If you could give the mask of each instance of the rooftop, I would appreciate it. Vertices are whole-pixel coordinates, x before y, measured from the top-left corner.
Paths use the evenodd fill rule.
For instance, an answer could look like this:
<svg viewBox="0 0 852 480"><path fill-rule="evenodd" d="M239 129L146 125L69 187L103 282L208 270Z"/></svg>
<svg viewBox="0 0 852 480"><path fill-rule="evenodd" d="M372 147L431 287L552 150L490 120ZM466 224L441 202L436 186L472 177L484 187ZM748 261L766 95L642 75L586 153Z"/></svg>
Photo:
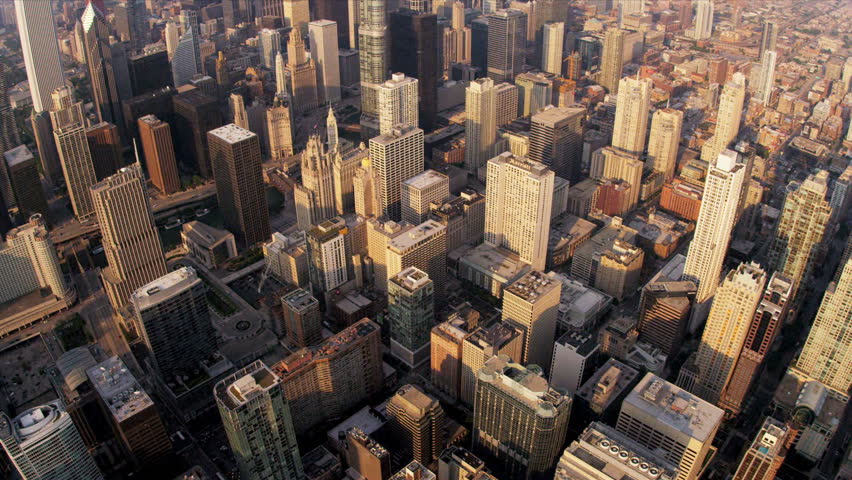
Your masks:
<svg viewBox="0 0 852 480"><path fill-rule="evenodd" d="M346 347L371 334L379 329L378 325L366 317L334 335L326 339L320 345L303 348L293 353L271 367L272 371L280 377L284 378L303 367L324 358L336 355Z"/></svg>
<svg viewBox="0 0 852 480"><path fill-rule="evenodd" d="M614 359L610 358L603 366L596 371L588 381L581 386L577 393L579 397L584 399L591 404L596 405L602 410L608 408L637 378L639 374L637 370Z"/></svg>
<svg viewBox="0 0 852 480"><path fill-rule="evenodd" d="M387 479L390 480L434 480L437 478L435 474L426 467L416 461L413 461L404 468Z"/></svg>
<svg viewBox="0 0 852 480"><path fill-rule="evenodd" d="M522 156L517 156L510 152L504 152L488 160L492 163L499 165L510 165L513 167L526 171L532 176L544 176L552 173L552 171L544 164Z"/></svg>
<svg viewBox="0 0 852 480"><path fill-rule="evenodd" d="M436 408L440 408L440 405L436 399L426 394L417 385L407 384L398 389L395 395L391 398L390 402L398 404L413 415L422 415L427 411Z"/></svg>
<svg viewBox="0 0 852 480"><path fill-rule="evenodd" d="M232 123L215 129L208 132L209 135L215 136L225 141L230 144L234 144L239 142L244 141L257 136L254 133Z"/></svg>
<svg viewBox="0 0 852 480"><path fill-rule="evenodd" d="M528 368L513 362L505 355L499 355L487 360L478 375L478 382L487 382L504 391L514 398L521 401L531 408L535 410L538 415L544 417L553 417L558 415L557 409L561 407L570 408L571 398L563 395L551 387L542 375L541 369Z"/></svg>
<svg viewBox="0 0 852 480"><path fill-rule="evenodd" d="M153 405L153 401L141 387L136 379L119 357L114 356L89 369L87 374L92 384L117 421L122 422L137 413Z"/></svg>
<svg viewBox="0 0 852 480"><path fill-rule="evenodd" d="M430 169L401 182L405 185L420 190L421 190L433 185L448 181L448 177L445 175Z"/></svg>
<svg viewBox="0 0 852 480"><path fill-rule="evenodd" d="M140 312L174 296L175 295L196 285L201 281L192 267L183 267L178 270L169 273L141 287L131 294L131 298L136 308Z"/></svg>
<svg viewBox="0 0 852 480"><path fill-rule="evenodd" d="M532 122L552 126L566 119L571 119L578 116L580 119L586 115L586 108L572 107L557 107L550 105L532 115Z"/></svg>
<svg viewBox="0 0 852 480"><path fill-rule="evenodd" d="M311 293L303 289L298 289L285 295L281 299L282 302L292 309L300 312L305 310L314 306L318 306L318 300L311 295Z"/></svg>
<svg viewBox="0 0 852 480"><path fill-rule="evenodd" d="M412 292L430 283L429 275L415 267L408 267L391 278L390 281L404 288L410 292Z"/></svg>
<svg viewBox="0 0 852 480"><path fill-rule="evenodd" d="M23 412L13 419L12 422L15 433L20 440L24 441L34 436L55 422L59 417L65 413L60 400L56 400L47 404L31 408Z"/></svg>
<svg viewBox="0 0 852 480"><path fill-rule="evenodd" d="M529 302L534 303L540 298L553 290L561 287L561 282L558 282L553 276L534 270L528 273L507 287L506 292L511 293Z"/></svg>
<svg viewBox="0 0 852 480"><path fill-rule="evenodd" d="M468 250L461 259L461 261L483 272L487 272L501 280L506 282L510 281L517 276L529 270L530 265L522 261L518 255L507 250L482 243L473 248Z"/></svg>
<svg viewBox="0 0 852 480"><path fill-rule="evenodd" d="M445 233L446 227L442 225L434 220L429 219L417 226L408 230L404 233L393 238L388 243L388 249L397 253L404 253L413 248L418 246L432 238Z"/></svg>
<svg viewBox="0 0 852 480"><path fill-rule="evenodd" d="M25 145L20 145L7 151L3 154L9 167L13 167L34 159L33 155Z"/></svg>
<svg viewBox="0 0 852 480"><path fill-rule="evenodd" d="M516 329L512 326L503 322L496 322L491 325L486 327L479 327L472 332L466 341L483 349L489 347L493 347L497 351L514 339L521 335L521 332Z"/></svg>
<svg viewBox="0 0 852 480"><path fill-rule="evenodd" d="M388 456L389 452L380 444L367 434L359 427L355 426L346 430L346 436L361 444L363 446L372 454L377 458L382 458Z"/></svg>
<svg viewBox="0 0 852 480"><path fill-rule="evenodd" d="M327 437L336 441L341 438L341 434L355 429L365 435L371 435L385 425L386 421L377 411L368 406L365 406L327 432Z"/></svg>
<svg viewBox="0 0 852 480"><path fill-rule="evenodd" d="M280 383L280 379L261 361L256 361L255 363L221 381L215 388L216 398L231 410L247 403L257 396L267 391Z"/></svg>
<svg viewBox="0 0 852 480"><path fill-rule="evenodd" d="M184 235L191 241L206 248L211 248L228 239L233 237L232 233L222 229L218 229L200 221L195 220L182 224L182 235Z"/></svg>

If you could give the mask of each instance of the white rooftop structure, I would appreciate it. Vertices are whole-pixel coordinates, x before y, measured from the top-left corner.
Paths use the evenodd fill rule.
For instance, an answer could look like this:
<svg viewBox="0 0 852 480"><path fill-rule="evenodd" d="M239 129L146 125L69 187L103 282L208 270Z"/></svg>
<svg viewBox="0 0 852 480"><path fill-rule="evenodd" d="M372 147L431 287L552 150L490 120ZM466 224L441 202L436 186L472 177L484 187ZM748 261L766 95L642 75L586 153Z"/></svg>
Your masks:
<svg viewBox="0 0 852 480"><path fill-rule="evenodd" d="M3 154L5 158L7 164L11 167L30 160L34 158L32 154L28 148L24 145L20 145L7 151Z"/></svg>
<svg viewBox="0 0 852 480"><path fill-rule="evenodd" d="M157 304L190 287L200 280L193 268L189 267L183 267L178 270L169 273L141 287L131 294L132 301L137 309L141 310Z"/></svg>
<svg viewBox="0 0 852 480"><path fill-rule="evenodd" d="M232 144L237 143L248 139L256 135L256 134L232 123L207 132Z"/></svg>
<svg viewBox="0 0 852 480"><path fill-rule="evenodd" d="M87 374L92 384L117 421L122 422L137 413L153 405L153 401L142 388L136 379L119 357L114 356L89 369Z"/></svg>
<svg viewBox="0 0 852 480"><path fill-rule="evenodd" d="M430 169L423 172L403 181L402 183L417 189L424 189L432 185L434 185L447 180L447 176Z"/></svg>

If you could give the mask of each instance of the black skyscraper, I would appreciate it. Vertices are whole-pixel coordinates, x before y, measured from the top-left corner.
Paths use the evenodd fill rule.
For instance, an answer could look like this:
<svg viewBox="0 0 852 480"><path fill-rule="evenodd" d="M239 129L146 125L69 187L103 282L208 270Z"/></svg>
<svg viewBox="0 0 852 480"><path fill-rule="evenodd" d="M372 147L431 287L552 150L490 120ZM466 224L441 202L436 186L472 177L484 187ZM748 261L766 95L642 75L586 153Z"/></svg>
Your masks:
<svg viewBox="0 0 852 480"><path fill-rule="evenodd" d="M391 67L393 72L400 72L419 80L419 109L420 125L426 132L434 128L437 114L438 44L437 15L429 13L421 13L406 9L391 14L390 20L391 42Z"/></svg>

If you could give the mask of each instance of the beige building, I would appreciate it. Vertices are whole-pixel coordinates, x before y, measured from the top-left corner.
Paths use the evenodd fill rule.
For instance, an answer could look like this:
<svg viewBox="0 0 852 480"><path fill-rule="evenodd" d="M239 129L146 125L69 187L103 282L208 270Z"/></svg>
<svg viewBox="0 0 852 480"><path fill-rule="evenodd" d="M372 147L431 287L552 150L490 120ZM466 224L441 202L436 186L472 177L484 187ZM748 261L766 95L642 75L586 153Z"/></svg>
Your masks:
<svg viewBox="0 0 852 480"><path fill-rule="evenodd" d="M381 221L371 217L367 222L367 252L369 260L372 265L372 272L374 288L381 291L387 291L387 282L389 277L388 266L388 246L391 240L413 228L411 225L401 225L392 221Z"/></svg>
<svg viewBox="0 0 852 480"><path fill-rule="evenodd" d="M424 168L424 131L418 128L406 127L393 129L390 133L371 138L369 142L369 155L372 168L376 171L379 182L375 186L380 203L377 209L379 215L398 222L401 218L401 182L422 172Z"/></svg>
<svg viewBox="0 0 852 480"><path fill-rule="evenodd" d="M394 128L417 128L419 122L418 105L418 86L419 82L416 78L408 77L403 73L394 73L390 79L379 85L377 89L379 112L379 134L384 135L392 133Z"/></svg>
<svg viewBox="0 0 852 480"><path fill-rule="evenodd" d="M462 358L464 341L473 331L477 325L477 321L471 321L457 314L452 314L448 320L439 324L432 328L430 338L431 383L450 398L456 399L460 398L460 393L462 366Z"/></svg>
<svg viewBox="0 0 852 480"><path fill-rule="evenodd" d="M640 79L632 77L624 77L619 82L612 141L612 146L625 151L637 157L644 153L650 104L651 83L650 79Z"/></svg>
<svg viewBox="0 0 852 480"><path fill-rule="evenodd" d="M69 196L75 216L81 221L90 218L95 212L89 189L97 180L93 162L86 135L85 121L82 111L82 102L75 102L72 91L67 87L63 86L55 90L52 94L53 105L50 111L50 115L53 126L53 133Z"/></svg>
<svg viewBox="0 0 852 480"><path fill-rule="evenodd" d="M478 371L484 366L486 361L497 355L504 355L512 359L520 359L523 353L524 339L523 332L507 322L496 322L487 327L483 326L478 327L463 341L461 362L460 387L460 399L465 405L473 406L475 396Z"/></svg>
<svg viewBox="0 0 852 480"><path fill-rule="evenodd" d="M401 185L401 194L402 210L401 217L403 221L416 225L420 224L428 219L432 203L442 204L449 196L449 180L447 176L430 169L403 181Z"/></svg>
<svg viewBox="0 0 852 480"><path fill-rule="evenodd" d="M637 206L640 198L643 171L645 166L639 156L617 148L608 146L596 151L592 154L590 174L592 178L604 180L621 180L629 184L629 188L626 201L621 210L620 215L625 215Z"/></svg>
<svg viewBox="0 0 852 480"><path fill-rule="evenodd" d="M613 217L610 223L596 233L587 241L582 244L575 250L571 266L571 275L589 285L597 285L597 275L599 271L599 267L606 252L612 250L616 242L623 246L621 250L630 251L627 246L636 243L637 231L623 224L620 217ZM637 259L640 265L644 258Z"/></svg>
<svg viewBox="0 0 852 480"><path fill-rule="evenodd" d="M408 384L402 387L392 396L387 405L388 428L396 441L395 445L398 450L407 454L416 461L426 465L430 464L438 458L444 446L445 429L444 424L444 413L439 402L434 398L428 395L415 385Z"/></svg>
<svg viewBox="0 0 852 480"><path fill-rule="evenodd" d="M297 224L300 229L307 230L335 216L336 212L334 191L333 170L331 155L327 154L322 141L318 135L311 135L301 156L302 183L294 187L294 201L296 205Z"/></svg>
<svg viewBox="0 0 852 480"><path fill-rule="evenodd" d="M319 104L315 63L313 59L306 59L303 37L298 30L292 30L287 45L288 58L287 68L290 74L291 92L294 110L298 112L305 112L316 108Z"/></svg>
<svg viewBox="0 0 852 480"><path fill-rule="evenodd" d="M293 132L290 108L290 105L278 96L276 96L273 101L272 105L266 109L265 136L267 143L267 148L270 156L273 161L282 161L294 154L293 141Z"/></svg>
<svg viewBox="0 0 852 480"><path fill-rule="evenodd" d="M615 239L609 248L600 254L595 275L594 287L619 300L632 295L637 288L644 259L644 250L630 243Z"/></svg>
<svg viewBox="0 0 852 480"><path fill-rule="evenodd" d="M474 80L466 89L465 108L467 114L465 122L465 166L472 174L477 174L478 170L485 165L492 155L497 136L496 96L495 83L488 77ZM517 97L517 88L514 93Z"/></svg>
<svg viewBox="0 0 852 480"><path fill-rule="evenodd" d="M651 129L648 146L648 164L654 171L661 172L667 181L673 179L676 169L683 122L683 112L671 108L657 109L652 116Z"/></svg>
<svg viewBox="0 0 852 480"><path fill-rule="evenodd" d="M603 51L601 59L601 70L598 78L598 83L605 88L611 94L618 94L623 65L625 31L617 28L610 28L605 34Z"/></svg>
<svg viewBox="0 0 852 480"><path fill-rule="evenodd" d="M430 279L434 282L435 300L440 303L444 297L446 280L446 259L447 255L446 240L446 228L433 220L428 220L423 223L409 229L405 232L390 239L387 244L386 258L387 264L387 274L389 278L410 267L415 267L427 273Z"/></svg>
<svg viewBox="0 0 852 480"><path fill-rule="evenodd" d="M733 75L732 80L725 85L721 93L719 107L717 113L716 128L713 136L704 143L701 152L701 160L713 164L719 155L724 152L738 135L742 116L746 91L746 78L740 71Z"/></svg>
<svg viewBox="0 0 852 480"><path fill-rule="evenodd" d="M357 214L366 217L377 217L381 216L381 199L379 194L380 178L377 170L373 168L368 155L367 157L361 160L360 165L355 171L352 181L353 185L354 209Z"/></svg>
<svg viewBox="0 0 852 480"><path fill-rule="evenodd" d="M733 477L734 480L773 480L785 459L787 454L790 441L789 435L794 433L790 427L768 416L753 441L748 447Z"/></svg>
<svg viewBox="0 0 852 480"><path fill-rule="evenodd" d="M549 372L556 332L557 318L561 295L562 282L552 276L533 270L522 277L504 290L502 309L502 319L522 331L524 337L522 355L516 360L523 365L535 364Z"/></svg>
<svg viewBox="0 0 852 480"><path fill-rule="evenodd" d="M304 288L309 282L309 265L306 242L303 235L287 237L280 232L276 232L272 234L271 240L263 244L263 252L268 272L280 280Z"/></svg>

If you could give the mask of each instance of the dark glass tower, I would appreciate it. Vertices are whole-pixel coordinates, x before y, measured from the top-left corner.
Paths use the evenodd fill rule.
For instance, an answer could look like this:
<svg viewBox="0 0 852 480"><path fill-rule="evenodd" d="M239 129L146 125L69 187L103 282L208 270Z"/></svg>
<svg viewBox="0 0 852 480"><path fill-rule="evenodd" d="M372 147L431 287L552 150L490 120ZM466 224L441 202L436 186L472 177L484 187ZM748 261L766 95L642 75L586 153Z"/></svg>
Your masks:
<svg viewBox="0 0 852 480"><path fill-rule="evenodd" d="M391 42L391 66L393 72L400 72L418 79L419 112L420 126L424 131L429 131L434 127L437 114L438 46L437 15L430 13L422 13L406 9L391 14L390 20Z"/></svg>

